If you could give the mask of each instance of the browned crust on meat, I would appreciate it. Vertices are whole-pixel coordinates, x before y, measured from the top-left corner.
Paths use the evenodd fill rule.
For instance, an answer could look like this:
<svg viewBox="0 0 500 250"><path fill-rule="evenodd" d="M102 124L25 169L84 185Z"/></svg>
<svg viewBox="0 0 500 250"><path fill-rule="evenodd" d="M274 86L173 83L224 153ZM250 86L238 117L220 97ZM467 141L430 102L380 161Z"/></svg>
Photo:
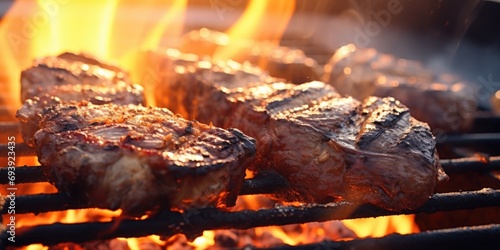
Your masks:
<svg viewBox="0 0 500 250"><path fill-rule="evenodd" d="M407 108L392 98L383 99L372 97L361 103L354 99L338 97L326 101L307 109L299 109L292 112L280 113L273 117L271 122L272 132L272 148L286 154L274 154L273 167L288 177L295 187L300 198L307 201L327 201L333 197L361 203L370 203L384 208L396 210L416 208L425 202L433 192L436 182L445 176L438 176L440 167L435 150L435 143L427 125L415 120L410 116ZM308 191L312 188L314 192ZM306 141L306 137L311 139Z"/></svg>
<svg viewBox="0 0 500 250"><path fill-rule="evenodd" d="M95 104L104 104L108 103L123 104L144 104L145 101L142 87L130 81L126 72L114 65L106 64L91 56L82 54L64 53L56 57L45 57L36 60L33 66L25 70L21 74L21 94L24 105L18 110L16 115L20 122L23 138L26 144L34 147L34 140L33 135L40 128L38 124L41 119L41 114L44 108L59 104L67 103L69 104L83 101Z"/></svg>
<svg viewBox="0 0 500 250"><path fill-rule="evenodd" d="M244 178L246 167L254 154L255 148L253 140L236 130L226 130L183 119L174 115L166 109L148 108L133 105L121 106L111 104L95 105L82 103L77 105L58 105L44 111L42 123L44 127L35 134L37 154L48 176L60 190L84 198L97 207L112 209L122 209L125 215L139 216L162 208L183 209L191 209L211 206L218 207L233 206Z"/></svg>
<svg viewBox="0 0 500 250"><path fill-rule="evenodd" d="M169 75L159 85L172 95L184 87L205 89L202 94L196 93L197 102L188 104L195 107L186 107L183 99L174 103L162 103L174 111L181 110L197 110L186 114L193 118L206 123L211 122L220 127L236 127L257 140L257 156L252 169L259 171L272 169L285 176L290 182L292 189L281 197L289 199L311 202L326 202L338 199L345 199L353 202L370 203L391 210L413 209L422 204L432 193L436 183L446 177L439 164L434 139L427 124L418 121L411 117L408 108L393 98L381 98L371 97L362 102L350 97L342 96L331 87L321 82L312 82L299 85L271 81L263 82L249 82L243 85L221 84L209 77L201 77L204 70L195 67L188 71L172 72L161 75ZM183 84L172 85L177 79L184 79ZM163 58L170 61L175 66L175 59Z"/></svg>
<svg viewBox="0 0 500 250"><path fill-rule="evenodd" d="M115 66L103 64L96 59L83 55L79 55L66 53L56 57L45 57L37 59L32 67L25 70L21 73L21 97L22 101L39 96L43 94L60 98L63 100L71 100L80 101L84 100L92 102L96 104L113 102L116 103L135 104L144 103L144 99L142 89L139 85L132 84L128 78L128 74Z"/></svg>

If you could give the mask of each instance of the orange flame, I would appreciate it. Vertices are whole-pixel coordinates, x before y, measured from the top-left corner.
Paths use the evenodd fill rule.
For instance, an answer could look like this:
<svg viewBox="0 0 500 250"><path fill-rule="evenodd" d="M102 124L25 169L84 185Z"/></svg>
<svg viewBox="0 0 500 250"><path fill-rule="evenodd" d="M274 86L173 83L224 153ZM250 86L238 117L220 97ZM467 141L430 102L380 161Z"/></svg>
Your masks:
<svg viewBox="0 0 500 250"><path fill-rule="evenodd" d="M407 234L415 233L419 232L419 228L414 221L414 215L399 215L397 216L389 216L383 217L371 218L348 220L343 221L344 224L355 232L357 236L362 238L367 237L381 237L392 233Z"/></svg>
<svg viewBox="0 0 500 250"><path fill-rule="evenodd" d="M140 49L150 49L157 48L164 38L180 36L183 26L182 22L188 0L172 0L168 1L158 0L137 1L127 0L82 0L69 2L65 0L53 1L38 1L20 0L15 2L0 24L0 36L7 38L0 40L0 82L9 83L9 94L14 100L7 100L15 103L15 107L20 107L19 92L19 81L20 71L30 66L35 58L50 55L55 55L66 51L90 53L104 60L113 62L129 70L133 70L134 62L132 55Z"/></svg>
<svg viewBox="0 0 500 250"><path fill-rule="evenodd" d="M215 60L235 60L241 51L248 49L244 42L250 40L269 41L277 46L281 38L295 9L295 1L285 0L261 1L254 0L249 2L249 5L241 17L226 33L228 34L229 40L233 42L230 46L219 47L213 56Z"/></svg>

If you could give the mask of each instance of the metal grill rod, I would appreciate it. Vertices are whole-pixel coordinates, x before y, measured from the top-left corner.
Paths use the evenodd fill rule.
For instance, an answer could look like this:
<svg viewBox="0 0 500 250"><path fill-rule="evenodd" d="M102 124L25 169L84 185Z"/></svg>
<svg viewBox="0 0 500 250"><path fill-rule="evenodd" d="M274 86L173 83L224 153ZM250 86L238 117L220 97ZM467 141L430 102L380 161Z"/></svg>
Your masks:
<svg viewBox="0 0 500 250"><path fill-rule="evenodd" d="M3 131L0 133L7 135L15 135L19 133L19 127L17 123L9 122L0 122L0 131Z"/></svg>
<svg viewBox="0 0 500 250"><path fill-rule="evenodd" d="M485 146L498 145L500 144L500 133L470 133L468 134L445 135L439 140L437 142L438 146L439 145L466 146L473 147L477 145Z"/></svg>
<svg viewBox="0 0 500 250"><path fill-rule="evenodd" d="M34 148L30 147L24 143L16 143L15 145L15 149L16 157L25 156L36 156L36 153ZM9 145L7 144L0 144L0 152L6 152L10 152ZM1 157L7 157L7 154L5 153L4 155L0 156Z"/></svg>
<svg viewBox="0 0 500 250"><path fill-rule="evenodd" d="M324 241L319 243L296 246L284 246L272 248L268 248L268 250L289 250L293 249L314 250L350 250L354 249L359 250L384 250L388 249L397 250L399 249L404 250L441 249L465 250L476 249L492 250L497 249L500 244L500 225L496 224L492 225L487 225L436 230L413 234L405 235L393 234L378 238L357 239L349 241ZM253 250L257 250L259 248L249 248Z"/></svg>
<svg viewBox="0 0 500 250"><path fill-rule="evenodd" d="M450 193L434 194L427 202L424 207L420 210L404 211L405 214L421 212L430 213L437 211L442 211L477 208L495 206L500 206L500 190L484 189L479 191L474 191L455 193ZM20 214L27 213L39 213L55 211L61 211L71 209L100 208L91 205L87 202L75 198L63 193L54 193L50 194L20 195L16 197L16 213ZM359 207L359 205L345 202L341 202L342 206ZM381 212L372 216L381 216L395 213L384 214L385 212ZM6 213L8 205L2 208L2 213ZM313 204L307 207L321 206ZM255 193L250 191L247 194ZM247 185L248 181L244 184ZM437 203L441 202L444 204Z"/></svg>
<svg viewBox="0 0 500 250"><path fill-rule="evenodd" d="M446 173L462 173L472 171L487 171L500 170L500 156L493 156L491 157L482 158L476 157L469 157L453 159L442 159L440 162ZM269 174L264 176L257 176L260 178L256 178L246 181L248 182L246 186L252 187L252 190L259 189L259 193L269 193L275 190L276 187L281 188L286 187L287 184L285 179L281 177ZM16 183L25 183L44 182L48 181L45 176L40 166L16 166ZM8 184L7 174L8 170L5 166L0 169L0 184ZM242 192L245 194L248 192L245 186ZM252 191L254 195L256 192Z"/></svg>
<svg viewBox="0 0 500 250"><path fill-rule="evenodd" d="M482 158L478 157L468 157L452 159L441 159L440 162L445 172L449 174L454 173L460 173L476 171L489 171L500 170L500 156L494 156L490 157L486 157Z"/></svg>
<svg viewBox="0 0 500 250"><path fill-rule="evenodd" d="M322 205L318 204L299 206L286 206L254 211L249 210L233 212L229 212L211 208L189 211L183 213L167 211L155 217L142 220L119 219L109 222L90 222L70 224L59 223L46 225L28 226L18 228L16 232L16 243L6 242L18 246L39 243L48 245L66 242L72 242L79 243L92 240L102 240L120 237L140 237L155 234L169 237L178 233L183 233L187 236L197 236L205 230L224 229L245 229L264 226L296 224L310 222L362 218L400 214L433 213L439 211L447 211L461 209L472 209L480 207L500 206L500 190L483 189L479 191L456 193L435 194L420 209L397 212L386 210L369 205L361 205L344 202ZM4 239L9 236L5 231L0 238ZM50 237L55 235L59 237Z"/></svg>
<svg viewBox="0 0 500 250"><path fill-rule="evenodd" d="M14 115L16 111L19 108L12 106L8 106L0 105L0 117L8 117L9 119L9 120L13 118L15 119L15 117ZM1 102L1 98L0 100Z"/></svg>
<svg viewBox="0 0 500 250"><path fill-rule="evenodd" d="M500 146L500 133L477 133L475 134L446 135L445 135L439 140L437 142L438 145L466 146ZM16 148L16 153L19 156L36 156L35 150L23 143L17 143ZM8 144L0 144L0 152L5 152L8 148Z"/></svg>

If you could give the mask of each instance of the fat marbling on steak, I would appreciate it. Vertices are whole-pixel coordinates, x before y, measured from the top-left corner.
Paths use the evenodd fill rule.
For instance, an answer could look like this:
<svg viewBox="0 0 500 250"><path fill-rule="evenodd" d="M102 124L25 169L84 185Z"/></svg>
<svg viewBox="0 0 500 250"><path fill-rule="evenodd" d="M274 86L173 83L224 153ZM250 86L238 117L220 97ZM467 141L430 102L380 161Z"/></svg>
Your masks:
<svg viewBox="0 0 500 250"><path fill-rule="evenodd" d="M309 202L325 202L342 199L354 202L369 203L391 210L411 209L422 205L432 193L437 182L446 178L446 174L442 171L435 148L435 141L428 125L411 117L409 109L394 98L369 97L362 102L348 96L342 96L332 87L321 82L312 82L299 85L273 81L266 77L264 81L254 81L260 77L255 75L252 81L234 81L241 71L253 72L244 65L236 66L228 65L221 70L221 63L206 61L200 66L177 64L177 67L165 68L156 88L171 95L183 94L184 98L163 102L160 98L157 105L163 105L174 112L187 111L190 118L223 127L235 127L257 140L257 156L252 169L259 171L274 170L287 178L292 188L289 192L282 194L284 198ZM176 65L178 58L159 52L155 56L166 65ZM203 91L189 92L192 88Z"/></svg>
<svg viewBox="0 0 500 250"><path fill-rule="evenodd" d="M235 129L226 130L184 119L166 109L145 107L137 105L120 105L112 104L94 105L86 102L73 105L67 104L54 106L44 110L41 122L42 129L35 133L36 150L39 160L49 178L59 190L84 199L94 206L111 209L122 209L124 214L130 216L140 216L163 208L190 209L210 206L217 207L233 206L244 178L246 167L253 157L255 149L254 141Z"/></svg>
<svg viewBox="0 0 500 250"><path fill-rule="evenodd" d="M44 108L59 104L86 101L96 104L114 103L117 104L144 104L144 98L143 89L140 85L134 84L130 81L126 72L116 66L104 63L88 55L82 54L64 53L58 56L52 56L40 58L35 61L33 66L25 70L21 74L21 98L24 103L17 114L21 124L21 129L24 140L28 145L33 146L33 135L40 128L38 124L41 119L41 114Z"/></svg>

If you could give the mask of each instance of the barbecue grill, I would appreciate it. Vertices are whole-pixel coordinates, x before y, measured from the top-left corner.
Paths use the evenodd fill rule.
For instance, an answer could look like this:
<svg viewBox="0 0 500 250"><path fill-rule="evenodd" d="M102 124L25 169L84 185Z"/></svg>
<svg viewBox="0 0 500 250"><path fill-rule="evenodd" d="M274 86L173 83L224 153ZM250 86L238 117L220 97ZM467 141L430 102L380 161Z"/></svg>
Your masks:
<svg viewBox="0 0 500 250"><path fill-rule="evenodd" d="M1 236L2 247L11 246L23 246L36 243L52 245L64 242L84 243L88 241L112 239L118 237L140 237L154 234L166 236L182 233L190 237L200 235L204 230L223 229L245 229L256 227L275 225L284 225L309 222L374 217L401 214L427 214L458 210L469 210L490 207L500 207L500 189L485 188L474 191L459 191L434 194L420 209L397 212L389 211L369 205L341 202L329 204L307 204L295 206L280 206L255 211L248 210L229 212L210 208L193 211L179 212L165 211L154 217L141 220L131 220L115 219L109 222L91 222L68 224L64 223L44 224L16 228L16 242L6 240L10 235L4 231ZM328 241L302 246L308 249L360 249L420 249L431 246L444 246L455 249L467 249L492 246L499 243L500 225L498 219L492 219L491 224L433 230L410 235L389 235L382 238L360 239L336 242ZM84 201L78 200L63 193L53 193L51 194L16 194L16 213L41 213L74 209L90 208ZM444 170L451 175L465 175L472 172L491 172L500 170L500 155L490 157L469 157L441 160ZM256 194L269 194L287 187L286 181L278 176L264 175L246 180L239 195ZM47 181L39 166L16 166L16 183L30 183ZM486 139L477 133L450 137L439 146L445 146L450 142L455 143L459 141L463 144L468 141L476 143ZM16 154L27 156L35 154L29 147L19 144L16 148ZM7 168L0 168L0 184L5 185L9 183ZM14 122L5 122L1 124L2 131L12 131L16 126ZM2 214L8 211L8 197L2 196ZM8 145L2 144L0 147L4 152ZM278 249L291 249L292 246L283 246Z"/></svg>
<svg viewBox="0 0 500 250"><path fill-rule="evenodd" d="M445 134L438 137L438 149L442 158L441 163L446 173L450 175L452 184L454 178L472 175L486 176L494 181L479 187L470 187L451 184L438 190L423 206L417 209L396 212L381 209L371 205L342 202L326 204L280 205L273 208L253 210L226 211L210 208L182 212L164 211L151 218L133 220L117 218L107 222L57 223L18 227L16 233L15 242L7 240L10 236L6 230L2 231L0 238L0 249L8 247L19 247L37 243L49 246L67 242L78 243L113 239L119 237L141 237L155 234L167 238L179 233L184 234L191 240L205 230L226 229L244 229L267 226L375 217L402 214L414 214L421 217L421 221L434 220L425 216L438 213L453 216L453 211L464 211L473 214L480 209L490 208L500 214L500 181L498 177L493 177L500 169L500 117L483 110L476 113L474 127L467 134ZM272 249L411 249L435 248L456 249L496 249L500 243L500 217L490 216L487 221L474 222L474 220L451 226L435 227L428 225L422 225L430 229L415 234L405 235L393 234L378 238L355 239L346 241L325 241L299 246L280 246ZM25 194L17 192L15 198L16 214L39 213L91 208L85 201L79 200L64 193L36 194ZM258 175L245 181L240 195L261 194L271 194L287 188L287 182L278 175ZM11 113L18 108L5 103L0 104L0 135L3 139L14 135L19 138L18 125ZM40 166L17 166L15 172L15 184L24 184L48 182ZM324 64L330 54L308 43L291 39L284 39L283 44L301 48ZM17 158L35 156L33 149L22 143L17 142L15 146L15 154ZM0 185L9 185L8 169L3 166L0 170ZM1 214L7 214L9 207L9 197L1 195L0 200ZM6 162L9 145L4 140L0 147L0 161ZM4 221L2 226L7 226L8 221ZM0 101L7 99L0 95ZM232 19L229 13L225 18Z"/></svg>

